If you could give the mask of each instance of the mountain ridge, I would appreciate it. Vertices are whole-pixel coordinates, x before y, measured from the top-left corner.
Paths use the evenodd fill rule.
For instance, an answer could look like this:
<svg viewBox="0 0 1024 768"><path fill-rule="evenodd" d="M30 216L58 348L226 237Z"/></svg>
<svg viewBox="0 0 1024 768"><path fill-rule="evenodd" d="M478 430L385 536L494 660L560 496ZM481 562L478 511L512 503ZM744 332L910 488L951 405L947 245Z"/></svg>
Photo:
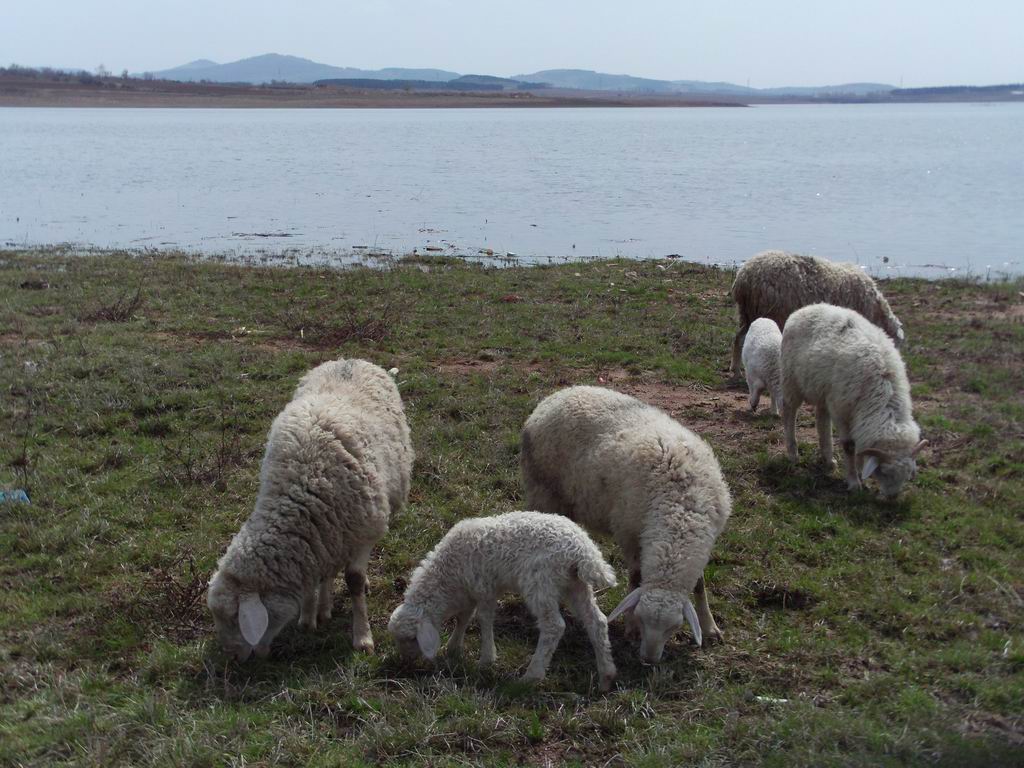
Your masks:
<svg viewBox="0 0 1024 768"><path fill-rule="evenodd" d="M861 96L894 90L895 86L878 83L853 83L819 86L792 86L769 88L754 88L721 81L715 82L692 80L665 80L599 72L585 69L550 69L505 78L480 74L465 75L443 69L390 67L375 70L329 65L296 56L269 53L220 64L209 59L199 59L168 69L146 73L156 78L187 82L206 81L218 83L265 83L273 81L306 84L328 80L387 80L422 81L440 83L474 78L478 82L541 84L563 89L641 94L728 94L738 96L795 96L840 95Z"/></svg>

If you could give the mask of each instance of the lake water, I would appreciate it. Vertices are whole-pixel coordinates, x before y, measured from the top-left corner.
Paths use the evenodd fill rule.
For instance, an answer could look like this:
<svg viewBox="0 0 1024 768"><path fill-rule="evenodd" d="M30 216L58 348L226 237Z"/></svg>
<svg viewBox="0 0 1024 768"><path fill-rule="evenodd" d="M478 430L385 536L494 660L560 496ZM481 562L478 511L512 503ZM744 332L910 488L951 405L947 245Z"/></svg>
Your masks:
<svg viewBox="0 0 1024 768"><path fill-rule="evenodd" d="M211 110L185 109L0 109L0 245L15 247L62 243L101 248L174 249L255 259L285 253L293 260L339 261L373 252L403 253L428 248L475 258L487 250L528 262L597 257L652 258L675 254L697 262L734 264L765 248L780 248L860 263L876 275L1024 273L1024 104L923 104L770 106L741 109Z"/></svg>

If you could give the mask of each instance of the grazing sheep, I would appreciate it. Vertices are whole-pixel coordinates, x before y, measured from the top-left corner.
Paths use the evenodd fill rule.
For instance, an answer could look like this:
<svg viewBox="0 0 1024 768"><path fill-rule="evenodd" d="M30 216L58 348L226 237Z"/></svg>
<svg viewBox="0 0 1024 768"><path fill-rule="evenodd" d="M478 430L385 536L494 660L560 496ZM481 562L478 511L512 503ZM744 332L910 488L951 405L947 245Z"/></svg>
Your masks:
<svg viewBox="0 0 1024 768"><path fill-rule="evenodd" d="M629 569L631 592L609 616L609 622L626 613L628 633L641 635L640 659L647 662L660 661L666 641L687 621L699 646L703 636L722 638L710 611L702 574L715 541L725 526L731 507L730 495L710 446L663 412L634 398L604 388L581 386L564 389L544 399L525 423L522 435L521 463L527 505L545 512L563 514L592 532L611 533L620 546ZM696 593L696 612L689 594Z"/></svg>
<svg viewBox="0 0 1024 768"><path fill-rule="evenodd" d="M752 322L759 317L771 318L783 330L790 315L801 307L815 303L824 302L856 310L887 333L898 346L904 341L902 325L873 280L858 265L833 262L807 255L799 255L778 251L765 251L754 256L739 269L732 287L732 296L738 307L740 326L734 340L730 371L738 376L744 338Z"/></svg>
<svg viewBox="0 0 1024 768"><path fill-rule="evenodd" d="M795 417L802 402L809 402L816 407L817 426L822 460L829 469L834 468L831 421L835 421L845 460L848 487L855 490L871 475L877 479L885 497L895 496L906 482L916 475L916 454L926 445L913 418L909 384L901 356L887 335L855 311L826 304L814 304L791 314L782 337L783 419L788 454L794 462L798 457L795 435Z"/></svg>
<svg viewBox="0 0 1024 768"><path fill-rule="evenodd" d="M342 568L353 603L353 646L359 650L374 650L366 606L366 567L373 546L386 532L390 513L401 508L407 498L414 455L399 393L392 378L381 368L363 360L338 360L320 365L302 377L293 398L272 424L261 469L260 487L254 511L230 543L209 585L208 602L222 647L242 662L254 651L261 657L268 655L272 641L285 625L297 617L302 628L314 629L331 617L333 579Z"/></svg>
<svg viewBox="0 0 1024 768"><path fill-rule="evenodd" d="M773 320L766 318L758 318L751 325L744 341L742 352L742 360L749 392L749 400L751 411L756 411L762 391L768 390L771 397L771 413L778 415L782 400L780 357L782 335L777 324Z"/></svg>
<svg viewBox="0 0 1024 768"><path fill-rule="evenodd" d="M492 664L496 657L493 635L493 624L497 598L508 592L520 593L539 626L540 635L536 649L523 680L534 681L542 679L566 626L559 610L560 603L567 604L586 630L596 655L601 690L609 690L616 674L607 633L607 621L597 605L592 588L615 586L615 574L589 536L571 521L536 512L513 512L490 517L459 521L415 569L401 605L392 614L388 627L404 658L435 657L440 642L439 629L453 615L458 621L447 647L449 654L460 654L466 627L476 611L481 628L481 664Z"/></svg>

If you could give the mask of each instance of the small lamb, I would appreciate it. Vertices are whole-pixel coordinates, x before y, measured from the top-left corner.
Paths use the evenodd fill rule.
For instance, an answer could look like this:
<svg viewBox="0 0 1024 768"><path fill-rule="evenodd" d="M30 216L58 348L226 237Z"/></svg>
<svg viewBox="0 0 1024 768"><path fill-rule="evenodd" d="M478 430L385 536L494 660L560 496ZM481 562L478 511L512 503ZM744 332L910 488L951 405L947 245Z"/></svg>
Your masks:
<svg viewBox="0 0 1024 768"><path fill-rule="evenodd" d="M767 390L771 397L771 414L778 415L783 401L780 362L782 334L777 324L773 320L766 318L758 318L751 325L744 341L742 352L742 360L749 392L750 411L756 411L762 392Z"/></svg>
<svg viewBox="0 0 1024 768"><path fill-rule="evenodd" d="M265 658L276 635L296 617L303 628L314 629L331 617L333 578L342 569L353 604L353 646L372 653L373 643L366 607L366 569L371 550L387 530L390 514L403 506L407 498L414 455L400 396L393 379L384 369L363 360L338 360L320 365L303 376L292 399L272 424L261 469L260 487L254 511L231 542L211 580L207 600L223 649L243 662L253 653Z"/></svg>
<svg viewBox="0 0 1024 768"><path fill-rule="evenodd" d="M862 482L873 476L878 480L883 497L893 498L916 473L916 455L928 442L920 439L920 431L912 415L910 388L903 361L890 336L853 310L826 304L813 304L791 314L782 336L783 422L788 456L795 462L798 458L795 430L796 411L805 400L815 406L821 458L828 469L834 468L831 420L835 421L845 460L847 485L852 490L860 488Z"/></svg>
<svg viewBox="0 0 1024 768"><path fill-rule="evenodd" d="M660 661L667 641L687 622L700 646L704 637L723 638L709 608L703 575L716 539L723 530L731 510L731 497L714 453L706 442L662 411L625 394L598 387L574 386L550 395L540 402L523 427L520 460L527 504L545 512L564 515L593 532L612 534L620 547L629 570L631 591L607 618L609 622L625 614L628 634L640 634L640 659L648 664ZM696 610L689 595L696 597Z"/></svg>
<svg viewBox="0 0 1024 768"><path fill-rule="evenodd" d="M460 655L467 626L476 611L481 631L480 664L492 664L497 656L492 632L497 599L508 592L520 593L538 624L541 635L523 680L541 681L566 627L558 606L564 602L585 628L595 652L601 691L609 690L616 675L607 632L607 622L596 601L593 589L615 586L615 574L589 536L574 523L566 519L531 511L517 511L490 517L466 519L456 524L414 570L402 604L391 615L388 628L404 658L435 658L440 642L439 630L450 616L458 620L447 646L447 653Z"/></svg>

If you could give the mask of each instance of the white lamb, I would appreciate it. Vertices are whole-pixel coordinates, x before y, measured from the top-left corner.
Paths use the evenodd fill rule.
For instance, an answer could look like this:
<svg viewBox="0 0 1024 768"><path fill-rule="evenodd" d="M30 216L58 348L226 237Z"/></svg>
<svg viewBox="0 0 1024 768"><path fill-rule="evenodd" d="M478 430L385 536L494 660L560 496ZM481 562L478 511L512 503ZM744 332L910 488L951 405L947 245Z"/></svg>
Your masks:
<svg viewBox="0 0 1024 768"><path fill-rule="evenodd" d="M783 400L782 393L780 359L782 334L778 326L773 320L766 318L759 318L752 323L744 341L742 352L742 360L749 392L749 401L751 410L756 411L762 392L767 390L771 397L771 412L777 416Z"/></svg>
<svg viewBox="0 0 1024 768"><path fill-rule="evenodd" d="M782 337L783 421L787 450L792 461L798 458L795 430L796 413L803 401L815 405L821 457L828 469L834 468L831 421L835 421L844 456L848 487L853 491L872 475L878 480L883 496L894 497L906 482L916 476L916 455L926 444L912 415L910 388L902 358L887 334L853 310L826 304L814 304L791 314Z"/></svg>
<svg viewBox="0 0 1024 768"><path fill-rule="evenodd" d="M542 680L566 625L558 607L564 602L583 625L595 650L601 690L609 690L616 674L607 633L607 621L598 606L592 589L615 586L615 574L589 536L571 521L535 512L513 512L490 517L459 521L415 569L401 605L393 613L387 627L405 658L435 658L440 642L439 629L452 616L458 620L447 646L449 654L460 655L467 626L476 611L481 631L480 664L492 664L496 657L493 635L493 623L497 599L508 592L520 593L541 630L538 643L523 680Z"/></svg>
<svg viewBox="0 0 1024 768"><path fill-rule="evenodd" d="M630 593L609 616L609 622L626 613L628 632L641 634L640 658L647 663L660 661L667 640L687 621L699 646L704 636L722 638L710 611L702 574L714 543L725 526L731 507L730 495L710 446L663 412L634 398L603 388L579 386L561 390L544 399L525 423L522 435L521 461L527 505L546 512L563 514L593 532L612 533L621 549L630 573ZM689 597L696 593L696 612Z"/></svg>
<svg viewBox="0 0 1024 768"><path fill-rule="evenodd" d="M280 629L297 617L302 628L314 629L331 617L333 578L342 568L353 603L353 646L359 650L374 650L366 607L366 569L371 550L387 530L389 515L403 506L407 498L414 455L400 396L392 377L381 368L363 360L338 360L320 365L302 377L293 398L272 424L261 469L260 487L254 511L231 542L209 585L208 602L223 649L243 662L253 652L264 658Z"/></svg>

